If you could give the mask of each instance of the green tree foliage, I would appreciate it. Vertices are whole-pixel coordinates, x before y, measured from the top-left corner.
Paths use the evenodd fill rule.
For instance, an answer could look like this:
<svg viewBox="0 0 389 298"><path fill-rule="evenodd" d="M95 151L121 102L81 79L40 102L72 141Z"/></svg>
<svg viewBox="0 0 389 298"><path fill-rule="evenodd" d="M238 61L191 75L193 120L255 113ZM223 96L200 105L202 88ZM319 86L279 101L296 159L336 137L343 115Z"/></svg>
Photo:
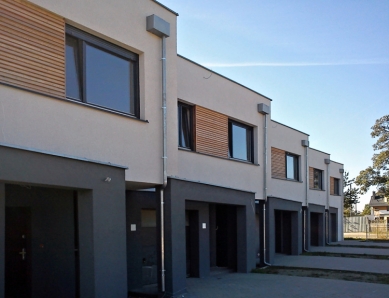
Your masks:
<svg viewBox="0 0 389 298"><path fill-rule="evenodd" d="M359 196L360 192L359 188L355 187L352 187L352 183L353 184L355 179L350 179L349 176L349 172L345 172L344 175L343 179L344 183L343 187L344 187L343 193L344 195L344 214L347 215L352 215L355 204L359 203Z"/></svg>
<svg viewBox="0 0 389 298"><path fill-rule="evenodd" d="M389 114L376 120L375 124L372 128L371 136L374 138L378 138L375 144L373 145L374 151L377 151L377 153L373 154L372 160L373 164L369 167L364 170L360 171L359 175L356 177L355 182L361 189L361 193L363 194L367 192L371 186L376 186L377 190L377 195L389 196Z"/></svg>
<svg viewBox="0 0 389 298"><path fill-rule="evenodd" d="M371 208L369 204L365 204L365 206L363 210L360 215L370 215L371 213Z"/></svg>

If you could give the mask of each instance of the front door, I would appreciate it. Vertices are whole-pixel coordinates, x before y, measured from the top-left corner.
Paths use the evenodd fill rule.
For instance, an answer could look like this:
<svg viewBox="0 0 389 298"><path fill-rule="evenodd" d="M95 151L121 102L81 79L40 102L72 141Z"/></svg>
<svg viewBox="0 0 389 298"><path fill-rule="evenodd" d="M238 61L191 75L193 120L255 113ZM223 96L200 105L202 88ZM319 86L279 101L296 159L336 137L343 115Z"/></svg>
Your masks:
<svg viewBox="0 0 389 298"><path fill-rule="evenodd" d="M31 297L31 216L31 212L30 207L6 207L5 226L5 298L18 298Z"/></svg>

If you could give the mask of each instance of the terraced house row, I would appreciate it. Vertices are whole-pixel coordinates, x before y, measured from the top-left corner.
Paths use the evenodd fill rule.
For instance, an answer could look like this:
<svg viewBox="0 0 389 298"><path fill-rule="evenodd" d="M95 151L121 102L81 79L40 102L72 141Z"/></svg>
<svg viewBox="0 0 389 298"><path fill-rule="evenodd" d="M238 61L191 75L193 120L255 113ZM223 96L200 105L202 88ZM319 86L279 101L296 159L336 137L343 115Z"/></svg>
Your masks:
<svg viewBox="0 0 389 298"><path fill-rule="evenodd" d="M215 267L225 267L238 272L248 272L258 264L271 264L276 253L299 254L311 247L342 239L342 164L332 161L329 154L310 148L307 134L271 119L271 99L177 54L177 14L154 0L77 1L73 0L0 0L0 297L127 297L129 291L140 291L146 285L157 284L158 291L166 297L185 297L186 277L207 277Z"/></svg>

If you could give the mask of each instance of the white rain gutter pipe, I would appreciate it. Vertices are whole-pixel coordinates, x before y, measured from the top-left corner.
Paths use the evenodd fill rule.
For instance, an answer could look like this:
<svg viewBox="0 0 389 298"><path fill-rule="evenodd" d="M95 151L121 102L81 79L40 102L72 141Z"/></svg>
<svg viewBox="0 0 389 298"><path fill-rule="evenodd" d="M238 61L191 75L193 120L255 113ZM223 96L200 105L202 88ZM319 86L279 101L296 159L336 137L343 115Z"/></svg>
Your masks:
<svg viewBox="0 0 389 298"><path fill-rule="evenodd" d="M146 23L146 30L156 35L162 39L162 55L161 59L162 63L162 135L163 139L162 150L162 185L160 188L160 223L161 227L160 231L161 241L161 288L162 292L165 292L165 248L164 243L165 239L164 232L164 190L167 185L167 108L166 101L167 103L166 88L166 38L170 36L170 24L161 18L155 15L147 16Z"/></svg>
<svg viewBox="0 0 389 298"><path fill-rule="evenodd" d="M309 145L309 141L307 137L307 140L302 140L302 146L305 147L305 172L306 176L305 178L306 182L305 187L305 205L304 214L303 212L304 219L303 224L304 222L303 232L304 230L303 237L303 241L304 245L303 250L306 252L308 252L307 248L306 250L307 244L307 240L306 229L307 225L308 205L308 199L309 179L309 172L308 157Z"/></svg>
<svg viewBox="0 0 389 298"><path fill-rule="evenodd" d="M330 159L325 159L325 164L328 166L326 167L327 173L326 177L327 181L326 198L326 235L325 239L326 245L329 245L329 205L330 186L329 166L330 162Z"/></svg>
<svg viewBox="0 0 389 298"><path fill-rule="evenodd" d="M267 128L267 116L270 112L270 107L264 104L258 104L258 112L264 115L264 146L263 151L264 149L264 162L263 185L263 195L264 199L263 210L263 261L265 265L271 266L271 264L266 262L266 243L267 245L266 238L266 214L267 192L267 179L268 157L268 152L267 139L268 135Z"/></svg>

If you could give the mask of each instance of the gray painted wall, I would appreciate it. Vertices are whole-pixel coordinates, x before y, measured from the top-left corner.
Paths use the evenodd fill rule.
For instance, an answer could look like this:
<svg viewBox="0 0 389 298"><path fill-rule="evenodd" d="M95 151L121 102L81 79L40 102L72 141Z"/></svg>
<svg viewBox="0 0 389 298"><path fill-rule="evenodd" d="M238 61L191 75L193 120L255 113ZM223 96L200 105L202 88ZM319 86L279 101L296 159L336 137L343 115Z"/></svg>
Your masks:
<svg viewBox="0 0 389 298"><path fill-rule="evenodd" d="M166 293L168 296L175 296L186 292L186 275L185 266L181 265L186 263L185 250L185 210L187 201L204 202L222 204L237 205L237 215L238 223L237 228L238 242L237 263L238 272L250 272L255 266L255 241L249 241L257 237L255 226L254 193L250 193L219 187L173 179L168 179L168 185L165 191L165 255L166 277ZM210 245L208 240L209 232L200 228L200 241L208 242L206 246L200 246L200 269L210 265L209 250ZM201 216L209 228L209 220L206 219L206 214L205 210ZM190 202L187 207L194 206L192 202Z"/></svg>
<svg viewBox="0 0 389 298"><path fill-rule="evenodd" d="M291 211L292 213L291 223L292 235L292 246L291 251L292 255L297 255L302 253L302 206L301 202L297 202L271 197L269 197L267 202L266 211L266 228L267 256L267 260L271 265L274 261L275 251L275 221L274 214L275 210Z"/></svg>
<svg viewBox="0 0 389 298"><path fill-rule="evenodd" d="M21 184L40 186L65 188L78 190L79 196L79 218L80 250L80 287L81 297L127 297L126 239L125 200L125 181L123 169L104 165L43 154L29 151L0 146L0 183ZM4 207L4 194L0 194L0 213ZM4 276L4 270L3 261L1 261L0 276ZM0 244L4 245L4 234L3 231L0 235ZM4 291L4 286L0 282L0 296ZM111 177L111 183L104 182L105 177Z"/></svg>

